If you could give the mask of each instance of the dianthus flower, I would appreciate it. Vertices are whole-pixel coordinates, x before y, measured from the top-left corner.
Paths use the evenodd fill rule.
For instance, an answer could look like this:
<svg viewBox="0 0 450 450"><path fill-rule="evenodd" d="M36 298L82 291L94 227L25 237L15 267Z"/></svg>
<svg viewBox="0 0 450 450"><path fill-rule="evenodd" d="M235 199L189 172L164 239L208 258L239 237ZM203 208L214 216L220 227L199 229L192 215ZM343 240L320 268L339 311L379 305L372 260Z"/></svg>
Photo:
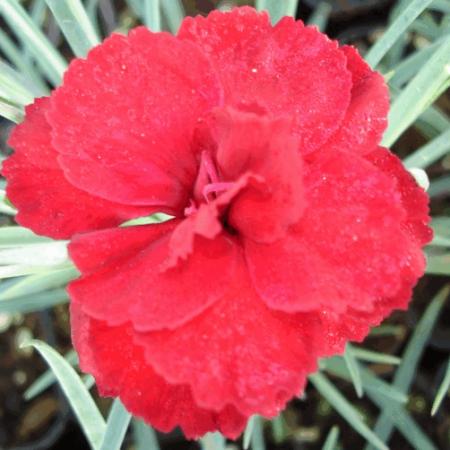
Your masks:
<svg viewBox="0 0 450 450"><path fill-rule="evenodd" d="M94 375L101 395L119 397L130 411L164 432L178 425L190 439L216 429L235 439L253 413L274 418L292 397L301 393L319 358L342 352L347 341L359 341L395 308L406 308L414 284L424 271L423 247L430 239L427 196L392 153L379 146L388 110L388 92L380 74L371 70L352 46L340 47L315 28L286 17L272 27L266 14L245 6L226 13L214 11L207 17L185 18L177 37L137 27L126 36L115 34L90 52L87 59L74 59L65 75L62 86L27 108L25 121L15 129L9 142L16 152L4 164L9 197L19 210L17 221L39 233L55 238L70 238L69 252L82 276L70 284L72 334L82 370ZM161 224L120 227L125 221L157 212L174 216Z"/></svg>

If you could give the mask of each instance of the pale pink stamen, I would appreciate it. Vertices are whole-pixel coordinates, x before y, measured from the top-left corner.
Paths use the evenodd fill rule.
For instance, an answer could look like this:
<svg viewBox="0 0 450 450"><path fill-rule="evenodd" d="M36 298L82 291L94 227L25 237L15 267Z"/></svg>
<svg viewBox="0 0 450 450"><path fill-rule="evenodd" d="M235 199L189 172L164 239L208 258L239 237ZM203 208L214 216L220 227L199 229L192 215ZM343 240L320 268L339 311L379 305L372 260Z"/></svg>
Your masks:
<svg viewBox="0 0 450 450"><path fill-rule="evenodd" d="M210 152L206 151L203 151L201 157L201 166L203 166L206 172L211 183L218 183L219 181L219 177L213 160Z"/></svg>
<svg viewBox="0 0 450 450"><path fill-rule="evenodd" d="M220 192L226 191L232 187L234 183L228 182L218 182L214 183L211 183L204 186L203 191L203 195L208 204L211 200L209 197L210 194L216 194Z"/></svg>

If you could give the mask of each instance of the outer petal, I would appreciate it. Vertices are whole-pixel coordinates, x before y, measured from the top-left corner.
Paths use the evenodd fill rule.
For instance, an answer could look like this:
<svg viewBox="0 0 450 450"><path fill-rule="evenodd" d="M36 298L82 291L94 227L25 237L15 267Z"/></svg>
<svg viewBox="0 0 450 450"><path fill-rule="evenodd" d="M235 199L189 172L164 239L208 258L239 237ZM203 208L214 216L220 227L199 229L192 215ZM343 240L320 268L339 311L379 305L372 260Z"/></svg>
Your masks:
<svg viewBox="0 0 450 450"><path fill-rule="evenodd" d="M367 159L383 171L396 179L402 198L402 203L407 212L407 219L405 226L414 239L422 246L430 242L432 238L432 231L429 225L430 220L429 211L429 198L425 191L417 184L412 176L404 167L400 159L388 150L380 147L367 155Z"/></svg>
<svg viewBox="0 0 450 450"><path fill-rule="evenodd" d="M245 426L247 418L238 413L236 409L229 405L218 413L199 408L194 401L189 387L185 385L170 385L151 368L145 361L142 348L133 343L133 330L130 326L109 327L105 323L93 320L82 312L77 302L71 304L71 314L72 334L75 347L79 354L81 367L83 371L93 374L100 393L109 396L119 396L129 411L145 420L161 431L168 432L178 425L182 428L187 438L195 439L210 431L220 431L230 438L236 439Z"/></svg>
<svg viewBox="0 0 450 450"><path fill-rule="evenodd" d="M231 110L218 111L215 134L218 145L217 154L217 163L224 180L233 180L243 173L252 173L260 178L261 182L254 181L241 191L231 204L228 216L228 223L242 235L254 240L265 242L273 242L285 234L287 227L300 219L305 206L302 171L302 160L298 150L298 141L290 133L291 121L286 117L272 118L251 113L243 113Z"/></svg>
<svg viewBox="0 0 450 450"><path fill-rule="evenodd" d="M230 289L228 281L233 279L236 270L237 246L232 240L224 235L218 236L212 241L198 236L195 243L195 252L186 260L171 268L167 269L167 261L170 256L170 236L178 220L157 225L142 226L125 229L114 229L78 236L69 247L70 255L83 273L82 278L71 283L69 287L71 298L79 303L84 312L95 318L106 322L110 325L117 325L131 321L135 329L143 331L177 327L196 316L221 297Z"/></svg>
<svg viewBox="0 0 450 450"><path fill-rule="evenodd" d="M340 128L328 141L324 150L329 151L336 151L343 150L354 153L367 154L377 147L387 126L387 117L389 109L389 91L380 72L373 71L361 57L356 49L350 46L344 46L341 50L347 58L347 68L352 74L353 87L352 87L350 104Z"/></svg>
<svg viewBox="0 0 450 450"><path fill-rule="evenodd" d="M196 172L196 161L190 146L195 124L198 118L220 102L221 92L207 60L195 46L164 33L155 34L142 27L130 32L129 36L114 35L90 52L86 60L78 59L73 61L65 75L63 84L52 96L52 107L48 117L53 129L53 143L61 156L60 161L67 178L75 185L104 198L136 205L161 205L179 213L186 204Z"/></svg>
<svg viewBox="0 0 450 450"><path fill-rule="evenodd" d="M406 276L412 286L425 269L421 248L404 231L407 215L396 179L355 155L335 152L307 167L305 183L309 205L302 219L292 229L289 237L272 245L259 245L247 240L245 245L248 264L255 287L269 306L286 311L310 310L322 305L327 309L343 312L348 308L371 311L378 299L391 297L399 291Z"/></svg>
<svg viewBox="0 0 450 450"><path fill-rule="evenodd" d="M320 336L317 330L318 320L311 315L291 315L270 311L251 288L243 261L232 281L232 288L222 298L196 318L175 330L145 333L136 335L137 342L144 345L147 362L171 384L189 383L196 403L205 408L219 411L228 403L232 403L243 415L260 414L272 418L283 408L287 400L299 393L304 386L306 375L316 369L316 336Z"/></svg>
<svg viewBox="0 0 450 450"><path fill-rule="evenodd" d="M179 32L180 39L193 41L210 56L219 75L225 91L225 103L236 107L258 103L264 107L271 113L282 113L292 115L294 119L293 129L300 139L302 151L306 153L320 146L338 128L350 101L351 77L346 67L346 59L343 53L339 50L336 42L332 42L315 28L303 26L302 22L295 22L289 18L282 19L275 27L271 27L267 13L258 13L251 7L234 8L230 13L215 11L205 17L185 18Z"/></svg>
<svg viewBox="0 0 450 450"><path fill-rule="evenodd" d="M154 213L154 207L138 207L124 205L99 198L75 187L67 181L57 161L57 154L51 143L51 129L45 117L49 104L49 98L42 98L26 108L26 120L14 129L8 143L16 152L3 163L2 173L7 179L7 196L19 210L16 220L22 225L30 228L37 233L58 239L71 237L74 233L114 226L134 217Z"/></svg>

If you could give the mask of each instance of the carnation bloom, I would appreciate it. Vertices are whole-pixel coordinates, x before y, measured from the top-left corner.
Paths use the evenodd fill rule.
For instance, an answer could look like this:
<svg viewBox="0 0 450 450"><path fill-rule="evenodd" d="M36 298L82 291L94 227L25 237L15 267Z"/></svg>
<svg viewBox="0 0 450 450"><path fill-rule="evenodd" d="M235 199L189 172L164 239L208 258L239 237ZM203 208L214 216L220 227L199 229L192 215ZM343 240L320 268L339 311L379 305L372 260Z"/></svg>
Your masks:
<svg viewBox="0 0 450 450"><path fill-rule="evenodd" d="M252 413L274 418L292 397L301 393L319 358L342 352L347 341L359 341L395 308L406 308L414 285L425 269L422 248L430 239L427 196L392 153L379 146L388 110L388 92L380 74L371 70L352 46L340 47L317 30L287 17L272 27L266 14L245 6L226 13L214 11L207 17L185 18L177 37L137 27L126 36L114 35L90 52L87 59L74 59L65 75L62 86L27 108L25 121L15 129L9 142L16 152L4 165L9 197L19 210L17 222L52 238L70 238L70 254L82 276L69 285L73 339L83 370L94 375L101 395L118 396L130 411L164 432L180 425L189 439L217 429L233 439L239 435ZM173 218L161 224L119 227L125 221L157 212L169 213Z"/></svg>

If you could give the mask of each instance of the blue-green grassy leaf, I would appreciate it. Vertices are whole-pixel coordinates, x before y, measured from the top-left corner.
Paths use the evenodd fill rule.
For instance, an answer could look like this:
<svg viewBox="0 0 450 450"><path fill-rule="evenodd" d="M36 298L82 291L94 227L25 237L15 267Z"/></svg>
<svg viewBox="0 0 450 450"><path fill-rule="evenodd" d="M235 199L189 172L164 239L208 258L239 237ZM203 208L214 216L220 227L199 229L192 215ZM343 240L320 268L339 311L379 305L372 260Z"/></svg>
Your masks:
<svg viewBox="0 0 450 450"><path fill-rule="evenodd" d="M0 303L7 300L13 300L16 298L30 296L52 289L64 286L70 281L74 279L78 276L78 271L73 267L69 267L51 271L41 274L32 275L19 279L12 284L5 288L0 289Z"/></svg>
<svg viewBox="0 0 450 450"><path fill-rule="evenodd" d="M390 84L399 88L411 79L426 62L436 49L445 41L445 37L443 37L429 45L414 52L410 55L402 60L399 64L392 69L392 74L389 79Z"/></svg>
<svg viewBox="0 0 450 450"><path fill-rule="evenodd" d="M83 5L80 0L46 0L47 4L66 39L74 54L79 57L85 57L89 50L100 42L99 38L89 18Z"/></svg>
<svg viewBox="0 0 450 450"><path fill-rule="evenodd" d="M381 38L374 44L366 55L365 58L369 65L375 68L393 45L403 34L416 18L425 10L432 0L412 0L408 7L406 7L390 25Z"/></svg>
<svg viewBox="0 0 450 450"><path fill-rule="evenodd" d="M308 20L308 25L316 25L322 32L326 29L332 8L331 2L327 1L320 1L312 13Z"/></svg>
<svg viewBox="0 0 450 450"><path fill-rule="evenodd" d="M139 18L142 19L144 15L144 3L140 0L126 0L126 2L131 11Z"/></svg>
<svg viewBox="0 0 450 450"><path fill-rule="evenodd" d="M353 346L352 348L354 356L359 360L368 362L373 363L385 364L390 365L397 365L401 363L401 359L395 356L389 354L372 351L362 348Z"/></svg>
<svg viewBox="0 0 450 450"><path fill-rule="evenodd" d="M0 13L21 42L31 51L37 62L50 81L55 85L59 85L61 81L63 72L66 70L67 64L60 54L36 25L20 4L15 0L0 0Z"/></svg>
<svg viewBox="0 0 450 450"><path fill-rule="evenodd" d="M283 16L288 16L295 17L298 6L299 0L285 0L281 1L277 0L256 0L256 8L261 11L264 10L268 11L271 19L272 24L276 24Z"/></svg>
<svg viewBox="0 0 450 450"><path fill-rule="evenodd" d="M440 109L433 105L428 108L420 115L415 124L415 125L426 138L432 139L438 136L450 128L450 120Z"/></svg>
<svg viewBox="0 0 450 450"><path fill-rule="evenodd" d="M450 247L450 239L445 237L443 237L435 233L434 234L433 239L431 243L427 244L431 246L444 247Z"/></svg>
<svg viewBox="0 0 450 450"><path fill-rule="evenodd" d="M259 416L254 416L255 418L253 426L253 431L251 437L251 449L254 450L266 450L265 442L264 438L263 429L263 421L261 417Z"/></svg>
<svg viewBox="0 0 450 450"><path fill-rule="evenodd" d="M23 346L33 346L42 356L53 371L76 416L87 439L91 446L95 450L99 450L106 430L106 424L95 403L79 376L67 361L51 347L44 342L33 340Z"/></svg>
<svg viewBox="0 0 450 450"><path fill-rule="evenodd" d="M284 441L287 437L288 433L285 421L281 412L277 417L270 421L270 424L272 429L272 433L274 441L278 444Z"/></svg>
<svg viewBox="0 0 450 450"><path fill-rule="evenodd" d="M402 336L404 333L404 327L399 325L384 324L374 328L370 331L370 336L374 337L381 336Z"/></svg>
<svg viewBox="0 0 450 450"><path fill-rule="evenodd" d="M4 247L0 248L0 265L11 265L42 266L52 267L67 263L68 259L67 247L67 243L63 241L50 241L52 242L39 243L26 245L22 245L14 247Z"/></svg>
<svg viewBox="0 0 450 450"><path fill-rule="evenodd" d="M99 34L98 15L98 8L99 0L88 0L86 4L86 13L93 27L97 34Z"/></svg>
<svg viewBox="0 0 450 450"><path fill-rule="evenodd" d="M402 404L407 402L407 396L398 389L389 384L380 378L376 377L372 372L361 365L357 365L361 376L361 381L365 391L373 393ZM328 372L347 381L352 381L347 366L342 357L334 357L321 361L322 367Z"/></svg>
<svg viewBox="0 0 450 450"><path fill-rule="evenodd" d="M131 415L125 408L119 399L115 399L112 406L107 420L105 434L99 450L120 450L131 419Z"/></svg>
<svg viewBox="0 0 450 450"><path fill-rule="evenodd" d="M450 152L450 128L448 130L418 149L406 158L404 159L404 163L407 168L417 167L418 168L426 168Z"/></svg>
<svg viewBox="0 0 450 450"><path fill-rule="evenodd" d="M427 250L427 258L426 273L429 274L446 276L450 276L450 253L438 254L431 254Z"/></svg>
<svg viewBox="0 0 450 450"><path fill-rule="evenodd" d="M243 440L243 449L246 450L250 447L251 440L256 420L257 420L257 416L252 416L248 421L248 422L244 431Z"/></svg>
<svg viewBox="0 0 450 450"><path fill-rule="evenodd" d="M0 60L0 97L6 101L19 107L32 103L34 96L33 91L26 86L26 81L21 74L5 63Z"/></svg>
<svg viewBox="0 0 450 450"><path fill-rule="evenodd" d="M450 66L450 35L441 46L436 50L432 56L405 88L396 98L389 114L389 126L383 139L383 146L390 147L405 130L429 107L443 87L450 79L449 64Z"/></svg>
<svg viewBox="0 0 450 450"><path fill-rule="evenodd" d="M373 444L378 450L388 450L388 447L374 434L363 420L358 412L354 407L324 375L320 373L317 373L309 376L311 382L320 393L341 416L349 423L351 427L361 435L369 442Z"/></svg>
<svg viewBox="0 0 450 450"><path fill-rule="evenodd" d="M213 433L207 433L204 437L200 439L200 445L202 450L225 450L226 446L226 441L222 434L217 432Z"/></svg>
<svg viewBox="0 0 450 450"><path fill-rule="evenodd" d="M322 450L336 450L338 443L339 433L339 429L337 426L333 426L328 434L326 439L322 448Z"/></svg>
<svg viewBox="0 0 450 450"><path fill-rule="evenodd" d="M431 415L434 416L438 410L444 398L448 393L450 388L450 359L449 359L444 377L442 382L439 388L431 409Z"/></svg>
<svg viewBox="0 0 450 450"><path fill-rule="evenodd" d="M405 394L408 392L414 377L416 373L419 362L431 333L449 293L449 286L446 286L437 294L428 307L418 324L413 334L408 343L403 355L402 361L396 372L394 377L393 386ZM394 428L394 424L392 418L392 412L390 403L385 403L379 418L376 423L374 430L377 435L386 444L389 440Z"/></svg>
<svg viewBox="0 0 450 450"><path fill-rule="evenodd" d="M4 189L0 189L0 213L12 216L14 216L17 214L17 210L11 206L11 205L8 201L6 196L6 192Z"/></svg>
<svg viewBox="0 0 450 450"><path fill-rule="evenodd" d="M10 103L0 97L0 116L8 120L17 124L23 121L24 115L23 108Z"/></svg>
<svg viewBox="0 0 450 450"><path fill-rule="evenodd" d="M446 238L450 239L450 217L444 216L433 216L431 225L435 233L438 234L443 237Z"/></svg>
<svg viewBox="0 0 450 450"><path fill-rule="evenodd" d="M181 0L172 0L170 1L162 1L161 5L162 11L169 27L170 31L174 34L176 34L184 17L185 17L185 13L183 5Z"/></svg>
<svg viewBox="0 0 450 450"><path fill-rule="evenodd" d="M450 191L450 175L445 175L443 176L433 180L432 181L428 190L428 193L431 198L439 196L448 194Z"/></svg>
<svg viewBox="0 0 450 450"><path fill-rule="evenodd" d="M425 13L412 24L410 30L431 41L434 41L438 39L442 36L442 31L439 24L434 20L433 16L429 13Z"/></svg>
<svg viewBox="0 0 450 450"><path fill-rule="evenodd" d="M4 227L0 227L0 248L9 247L13 247L21 245L32 244L46 242L52 242L52 239L45 237L37 235L30 230L26 228L18 226L6 226Z"/></svg>
<svg viewBox="0 0 450 450"><path fill-rule="evenodd" d="M148 28L155 32L161 31L161 15L160 0L144 0L143 3L144 21Z"/></svg>
<svg viewBox="0 0 450 450"><path fill-rule="evenodd" d="M344 360L346 364L354 386L357 395L360 399L363 395L363 388L361 380L361 377L358 365L351 344L347 344L345 353L344 354Z"/></svg>
<svg viewBox="0 0 450 450"><path fill-rule="evenodd" d="M68 302L69 298L65 289L60 288L50 290L32 295L28 295L0 301L0 313L26 313L40 311L54 306L60 304Z"/></svg>
<svg viewBox="0 0 450 450"><path fill-rule="evenodd" d="M51 370L47 370L44 374L40 375L26 390L23 395L25 400L29 401L34 398L41 393L54 384L57 380L55 374ZM78 365L78 356L75 350L70 350L63 358L72 366Z"/></svg>
<svg viewBox="0 0 450 450"><path fill-rule="evenodd" d="M439 11L445 14L450 14L450 4L449 0L433 0L429 8L434 10Z"/></svg>
<svg viewBox="0 0 450 450"><path fill-rule="evenodd" d="M151 427L147 425L142 421L137 419L133 419L133 431L136 448L136 450L160 450L160 445L159 447L157 436L155 432Z"/></svg>
<svg viewBox="0 0 450 450"><path fill-rule="evenodd" d="M410 444L412 449L419 450L438 450L437 448L421 428L419 425L404 408L398 404L394 404L390 401L379 396L377 396L368 391L368 395L371 399L380 409L384 409L386 411L390 421ZM366 450L371 449L374 447L367 446Z"/></svg>
<svg viewBox="0 0 450 450"><path fill-rule="evenodd" d="M37 96L42 96L48 94L48 89L39 74L24 56L23 52L17 46L3 30L0 30L0 50L11 63L13 65L20 71L21 75L30 79L30 84L26 87L29 87L30 92Z"/></svg>
<svg viewBox="0 0 450 450"><path fill-rule="evenodd" d="M64 267L63 265L59 267L55 266L50 269L48 265L34 265L34 266L19 264L14 264L12 265L0 265L0 279L5 279L24 276L35 274L42 274L46 273L50 270L56 270Z"/></svg>

